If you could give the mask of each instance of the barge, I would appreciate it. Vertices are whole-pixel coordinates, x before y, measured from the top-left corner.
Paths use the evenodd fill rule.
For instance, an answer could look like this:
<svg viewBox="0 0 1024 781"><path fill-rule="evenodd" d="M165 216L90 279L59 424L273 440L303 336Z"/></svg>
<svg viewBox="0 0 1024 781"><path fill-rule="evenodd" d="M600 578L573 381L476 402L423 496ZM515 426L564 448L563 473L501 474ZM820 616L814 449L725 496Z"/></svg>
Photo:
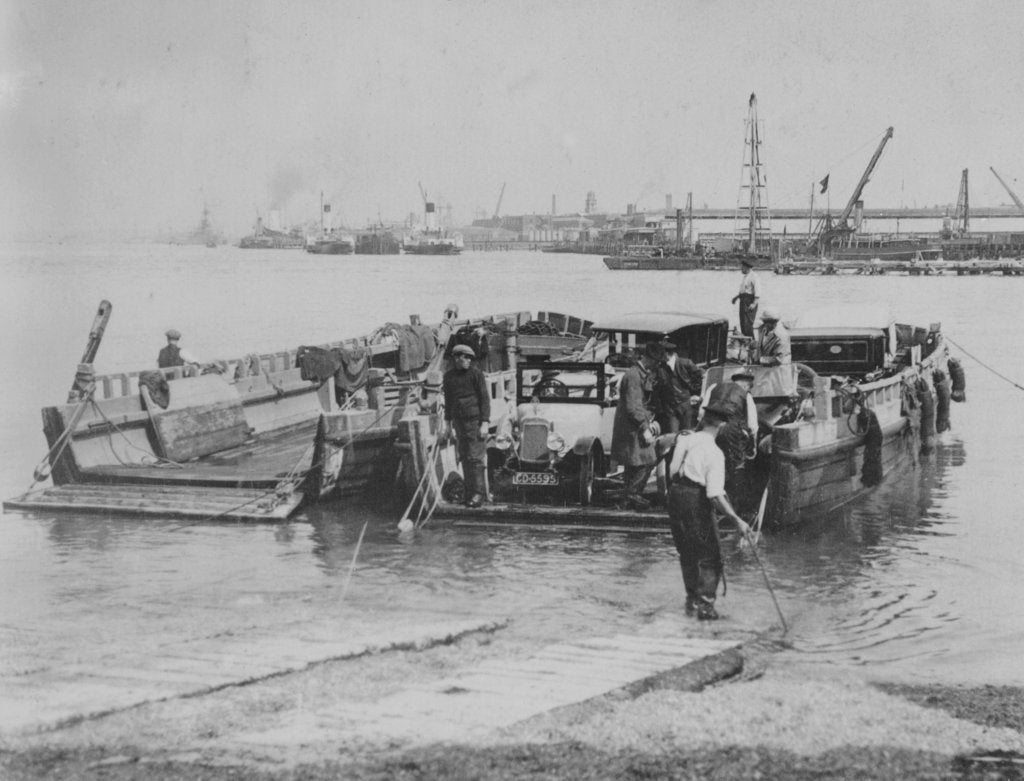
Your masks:
<svg viewBox="0 0 1024 781"><path fill-rule="evenodd" d="M403 421L408 442L414 443L407 473L418 478L422 505L431 513L468 525L530 524L558 528L602 528L626 531L666 531L664 468L675 436L663 434L656 443L662 456L645 491L653 509L638 512L621 504L621 468L610 455L609 438L622 374L643 343L668 339L681 346L704 371L704 388L728 380L742 368L754 376L751 393L757 406L759 425L733 499L739 510L775 529L826 517L906 466L917 463L919 453L933 448L936 435L949 427L950 401L964 400L963 370L949 354L938 323L924 327L898 323L880 309L833 310L806 313L791 331L793 363L769 368L751 360L747 342L728 330L727 318L683 313L641 313L595 322L587 346L556 361L524 362L512 341L508 344L516 375L502 374L509 402L489 445L488 477L491 503L481 508L461 507L457 468L434 432L442 430L438 413L426 410Z"/></svg>
<svg viewBox="0 0 1024 781"><path fill-rule="evenodd" d="M185 517L204 520L285 520L305 502L357 493L393 481L408 445L400 441L400 420L415 413L438 385L449 339L475 339L486 344L487 334L521 326L526 350L559 352L584 343L585 321L553 313L516 312L472 320L458 318L457 307L451 304L439 324L426 326L414 315L408 324L388 323L365 336L203 364L98 375L92 365L113 307L105 300L97 310L85 351L66 401L42 409L43 429L50 449L27 492L4 502L5 509L117 513ZM490 381L497 401L506 390L499 364Z"/></svg>

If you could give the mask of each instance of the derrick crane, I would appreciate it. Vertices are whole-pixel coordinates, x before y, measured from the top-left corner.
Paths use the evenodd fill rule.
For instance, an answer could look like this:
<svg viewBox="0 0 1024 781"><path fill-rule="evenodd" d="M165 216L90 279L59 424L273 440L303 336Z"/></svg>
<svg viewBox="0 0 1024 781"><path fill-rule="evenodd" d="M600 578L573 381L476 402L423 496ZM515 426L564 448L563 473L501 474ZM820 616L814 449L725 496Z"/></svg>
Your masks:
<svg viewBox="0 0 1024 781"><path fill-rule="evenodd" d="M498 201L494 211L493 218L492 218L495 225L500 225L500 209L503 198L504 190L505 192L506 183L503 182L499 195Z"/></svg>
<svg viewBox="0 0 1024 781"><path fill-rule="evenodd" d="M818 245L819 251L823 251L832 245L837 240L848 236L855 230L847 224L849 217L860 198L865 187L888 141L892 138L894 129L891 125L887 129L845 207L834 223L828 222L823 225L819 224L818 235L809 242L809 246Z"/></svg>
<svg viewBox="0 0 1024 781"><path fill-rule="evenodd" d="M963 169L959 193L956 208L953 219L952 231L954 236L966 236L969 232L969 224L970 218L968 184L968 169Z"/></svg>
<svg viewBox="0 0 1024 781"><path fill-rule="evenodd" d="M1024 204L1016 194L995 170L991 165L990 169L1010 196L1017 207L1024 213Z"/></svg>

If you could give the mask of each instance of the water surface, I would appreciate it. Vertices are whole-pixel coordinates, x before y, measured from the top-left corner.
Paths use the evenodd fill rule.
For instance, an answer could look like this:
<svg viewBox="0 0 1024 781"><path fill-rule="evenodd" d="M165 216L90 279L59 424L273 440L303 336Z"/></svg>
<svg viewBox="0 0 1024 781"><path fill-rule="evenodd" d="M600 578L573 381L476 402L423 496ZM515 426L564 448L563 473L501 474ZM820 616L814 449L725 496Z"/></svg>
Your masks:
<svg viewBox="0 0 1024 781"><path fill-rule="evenodd" d="M668 536L430 527L410 539L395 532L402 505L372 500L320 504L282 525L199 524L129 517L5 513L0 523L0 670L30 669L41 658L66 661L114 647L155 647L172 640L327 616L364 625L392 620L395 611L513 618L508 631L532 642L634 629L654 617L683 616L678 564ZM451 301L467 316L540 308L600 319L607 314L641 310L683 309L736 315L730 303L739 275L727 272L610 272L598 257L522 252L468 253L456 258L312 256L307 253L138 244L105 246L0 245L0 302L6 322L0 390L7 414L0 421L0 494L7 498L25 490L45 449L38 409L65 399L99 299L108 298L115 308L95 365L101 373L151 366L170 326L183 331L183 345L209 360L354 336L415 313L433 323ZM857 666L888 680L1024 684L1024 609L1017 594L1024 577L1024 520L1017 487L1024 450L1018 429L1023 392L965 356L969 403L952 407L953 427L920 463L835 515L768 538L759 551L787 617L794 656L838 667ZM809 306L882 302L907 322L936 322L967 352L1024 385L1024 357L1006 335L1015 332L1024 279L993 277L777 277L763 274L765 301L790 316ZM727 564L729 591L721 606L735 626L765 626L775 613L756 562L750 554L731 552ZM360 530L367 528L348 591L341 600Z"/></svg>

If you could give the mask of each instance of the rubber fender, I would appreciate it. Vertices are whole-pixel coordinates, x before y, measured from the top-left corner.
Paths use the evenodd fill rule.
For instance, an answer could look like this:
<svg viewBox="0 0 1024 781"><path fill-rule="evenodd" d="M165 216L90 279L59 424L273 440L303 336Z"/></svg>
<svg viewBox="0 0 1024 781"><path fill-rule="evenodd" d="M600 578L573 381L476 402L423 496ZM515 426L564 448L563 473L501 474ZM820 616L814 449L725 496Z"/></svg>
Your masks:
<svg viewBox="0 0 1024 781"><path fill-rule="evenodd" d="M940 371L936 371L933 376L936 397L935 416L935 424L936 432L940 433L950 429L950 412L951 384L948 378Z"/></svg>
<svg viewBox="0 0 1024 781"><path fill-rule="evenodd" d="M966 402L965 390L966 386L965 375L962 365L958 359L950 357L947 362L949 373L952 383L951 399L956 402Z"/></svg>
<svg viewBox="0 0 1024 781"><path fill-rule="evenodd" d="M882 462L882 446L883 434L876 415L873 411L863 407L861 415L865 420L866 428L864 440L864 455L861 476L862 483L866 486L877 485L883 478Z"/></svg>
<svg viewBox="0 0 1024 781"><path fill-rule="evenodd" d="M936 408L935 397L928 383L923 378L918 381L918 391L921 403L921 419L920 434L923 441L936 434Z"/></svg>

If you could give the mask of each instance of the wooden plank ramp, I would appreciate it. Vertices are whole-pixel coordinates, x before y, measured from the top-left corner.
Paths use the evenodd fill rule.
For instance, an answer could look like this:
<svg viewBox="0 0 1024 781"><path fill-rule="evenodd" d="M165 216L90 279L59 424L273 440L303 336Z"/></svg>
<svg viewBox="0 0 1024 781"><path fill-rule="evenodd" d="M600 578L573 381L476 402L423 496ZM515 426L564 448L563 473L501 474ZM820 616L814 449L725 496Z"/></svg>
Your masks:
<svg viewBox="0 0 1024 781"><path fill-rule="evenodd" d="M489 503L475 509L442 500L434 513L434 518L447 519L455 526L477 527L518 526L543 528L554 531L567 530L582 531L589 530L614 531L653 534L670 533L667 510L657 508L647 511L639 511L623 508L601 506L551 505L516 503Z"/></svg>
<svg viewBox="0 0 1024 781"><path fill-rule="evenodd" d="M285 496L276 496L272 490L216 488L179 485L117 485L93 483L77 483L49 487L3 502L4 509L52 512L97 512L171 518L185 518L209 521L284 521L299 507L303 498L302 492L293 492Z"/></svg>
<svg viewBox="0 0 1024 781"><path fill-rule="evenodd" d="M347 701L321 709L288 726L234 736L233 740L249 746L294 746L320 738L327 739L356 735L370 739L408 740L418 743L461 740L486 734L559 707L573 705L620 689L635 695L655 686L658 679L684 673L689 666L703 660L718 661L694 672L688 688L692 690L742 670L741 642L671 634L658 636L621 634L611 637L593 638L547 646L527 659L492 659L458 676L413 686L372 703Z"/></svg>

